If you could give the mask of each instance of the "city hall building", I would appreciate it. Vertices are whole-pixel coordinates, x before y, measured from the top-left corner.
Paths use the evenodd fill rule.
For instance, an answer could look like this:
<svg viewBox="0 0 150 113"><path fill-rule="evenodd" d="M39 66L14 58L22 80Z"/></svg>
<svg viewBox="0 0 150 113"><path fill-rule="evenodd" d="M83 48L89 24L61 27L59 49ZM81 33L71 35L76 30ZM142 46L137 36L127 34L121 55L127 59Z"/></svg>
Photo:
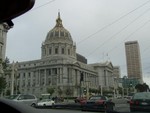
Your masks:
<svg viewBox="0 0 150 113"><path fill-rule="evenodd" d="M89 89L93 89L97 90L101 88L108 88L113 87L114 83L113 66L111 62L98 63L92 64L87 64L87 59L83 56L77 53L76 52L76 46L71 36L70 32L66 29L64 27L59 13L58 12L58 17L56 20L56 24L53 29L50 30L47 35L45 40L41 45L41 58L38 60L29 61L13 63L10 65L9 70L10 70L6 77L7 83L6 93L9 89L12 94L18 93L16 92L23 93L31 93L36 95L39 96L44 93L47 93L47 89L50 88L54 88L55 90L54 94L52 95L59 96L67 96L65 95L74 96L78 96L83 93L83 89L85 88L89 90ZM81 75L83 75L83 80L81 80Z"/></svg>

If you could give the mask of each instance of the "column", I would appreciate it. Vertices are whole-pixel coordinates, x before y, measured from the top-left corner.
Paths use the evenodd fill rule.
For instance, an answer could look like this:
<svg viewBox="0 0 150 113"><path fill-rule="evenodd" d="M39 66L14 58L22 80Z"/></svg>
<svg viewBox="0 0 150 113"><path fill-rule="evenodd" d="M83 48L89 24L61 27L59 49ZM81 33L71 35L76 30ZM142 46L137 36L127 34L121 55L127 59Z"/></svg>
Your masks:
<svg viewBox="0 0 150 113"><path fill-rule="evenodd" d="M13 60L12 67L11 80L11 95L15 94L14 93L14 62Z"/></svg>

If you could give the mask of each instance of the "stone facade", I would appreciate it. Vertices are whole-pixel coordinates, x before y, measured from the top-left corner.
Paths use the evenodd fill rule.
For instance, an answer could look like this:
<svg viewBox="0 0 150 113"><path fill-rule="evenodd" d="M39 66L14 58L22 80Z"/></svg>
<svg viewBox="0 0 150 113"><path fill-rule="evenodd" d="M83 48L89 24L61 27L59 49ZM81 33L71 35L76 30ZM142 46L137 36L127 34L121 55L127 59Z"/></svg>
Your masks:
<svg viewBox="0 0 150 113"><path fill-rule="evenodd" d="M5 59L6 47L7 33L10 28L7 24L8 23L4 23L0 24L0 74L3 74L2 61L6 60Z"/></svg>

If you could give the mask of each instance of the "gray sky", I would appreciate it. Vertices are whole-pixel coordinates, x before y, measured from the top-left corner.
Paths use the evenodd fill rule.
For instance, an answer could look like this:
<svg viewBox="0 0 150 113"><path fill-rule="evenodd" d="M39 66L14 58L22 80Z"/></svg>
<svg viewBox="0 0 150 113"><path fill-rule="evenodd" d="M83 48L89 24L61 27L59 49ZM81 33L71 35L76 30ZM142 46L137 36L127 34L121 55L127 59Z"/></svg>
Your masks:
<svg viewBox="0 0 150 113"><path fill-rule="evenodd" d="M126 68L126 63L124 42L137 40L139 42L141 54L143 72L144 80L147 83L150 79L150 59L149 61L150 53L150 0L36 0L34 7L28 12L19 17L13 19L14 26L8 33L6 52L6 56L12 61L27 61L39 59L41 58L41 44L45 39L47 34L55 25L55 21L58 15L58 11L60 11L62 21L64 26L71 34L73 39L77 46L77 52L84 56L88 59L88 63L102 62L107 60L111 61L114 66L120 66L122 76L127 75Z"/></svg>

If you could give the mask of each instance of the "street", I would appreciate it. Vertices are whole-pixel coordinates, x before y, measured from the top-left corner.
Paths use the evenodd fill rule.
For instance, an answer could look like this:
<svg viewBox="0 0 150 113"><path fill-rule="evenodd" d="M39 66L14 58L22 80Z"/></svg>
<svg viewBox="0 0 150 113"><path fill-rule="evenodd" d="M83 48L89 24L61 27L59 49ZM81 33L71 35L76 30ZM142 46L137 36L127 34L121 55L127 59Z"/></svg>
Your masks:
<svg viewBox="0 0 150 113"><path fill-rule="evenodd" d="M42 112L40 113L88 113L85 111L78 110L74 110L60 109L38 109ZM94 113L92 112L87 112L90 113ZM104 112L103 111L103 113L104 113Z"/></svg>
<svg viewBox="0 0 150 113"><path fill-rule="evenodd" d="M115 99L111 100L115 103L115 110L121 112L130 112L129 107L129 105L125 99Z"/></svg>
<svg viewBox="0 0 150 113"><path fill-rule="evenodd" d="M47 108L43 109L37 109L42 111L40 112L43 113L60 113L58 112L65 113L77 113L75 112L82 113L88 113L84 111L79 110L81 109L77 109L73 107L70 109L62 109L64 108L58 109ZM111 100L115 103L115 111L122 112L130 112L129 107L129 105L125 99L115 99ZM87 112L90 113L94 113L92 112ZM74 104L73 102L72 104ZM103 111L102 113L104 113Z"/></svg>

